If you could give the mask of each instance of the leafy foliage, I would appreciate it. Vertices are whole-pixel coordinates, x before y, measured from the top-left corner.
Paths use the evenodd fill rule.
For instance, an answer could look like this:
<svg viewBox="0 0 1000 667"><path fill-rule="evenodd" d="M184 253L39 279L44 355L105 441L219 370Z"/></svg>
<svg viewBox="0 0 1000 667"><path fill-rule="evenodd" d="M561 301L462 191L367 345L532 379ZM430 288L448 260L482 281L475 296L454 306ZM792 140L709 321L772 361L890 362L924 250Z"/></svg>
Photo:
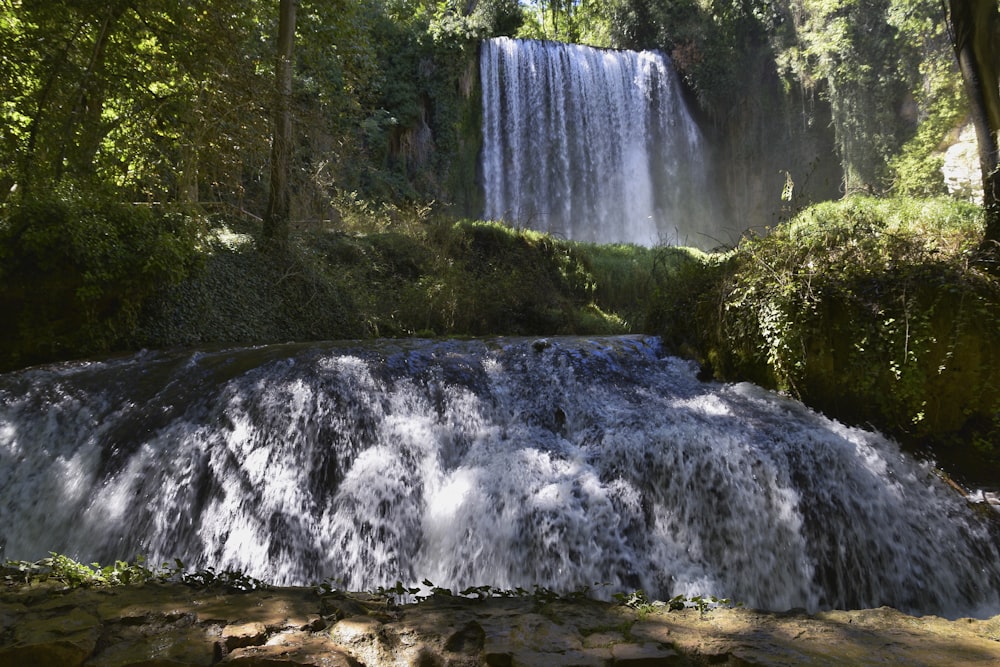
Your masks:
<svg viewBox="0 0 1000 667"><path fill-rule="evenodd" d="M682 0L667 2L616 0L607 9L612 44L632 48L657 48L668 53L712 123L726 159L719 167L719 180L734 203L733 217L769 225L800 210L804 205L850 193L932 195L943 194L939 147L964 114L961 84L938 0L750 0Z"/></svg>
<svg viewBox="0 0 1000 667"><path fill-rule="evenodd" d="M204 268L177 285L160 291L144 308L135 341L142 346L185 345L390 336L593 334L639 332L648 330L647 308L653 294L672 290L668 283L688 253L673 248L651 249L632 246L601 246L560 241L536 232L512 229L495 223L461 221L457 223L427 207L406 208L374 204L356 197L341 206L350 214L342 223L346 230L319 230L299 236L281 259L254 251L251 232L243 243L213 241Z"/></svg>
<svg viewBox="0 0 1000 667"><path fill-rule="evenodd" d="M0 38L10 55L0 65L0 85L5 103L0 109L4 124L4 153L14 159L2 165L0 180L24 190L67 180L118 186L137 198L186 198L196 172L207 181L239 186L233 146L248 158L266 127L260 102L245 93L255 87L260 53L258 27L265 24L255 10L235 1L187 3L117 1L106 3L60 1L4 3L0 11Z"/></svg>
<svg viewBox="0 0 1000 667"><path fill-rule="evenodd" d="M267 584L242 572L229 570L218 572L212 567L188 573L183 563L177 559L172 563L164 563L158 567L150 567L143 556L138 556L131 562L119 560L112 564L103 566L98 563L84 564L65 555L52 552L49 556L37 561L7 561L0 565L0 572L3 576L2 581L8 585L36 584L55 581L69 588L83 588L139 585L155 582L178 582L198 589L220 589L230 593L245 592L267 588Z"/></svg>
<svg viewBox="0 0 1000 667"><path fill-rule="evenodd" d="M976 249L981 235L982 215L977 207L945 200L885 200L852 197L842 202L817 205L763 238L749 239L740 245L713 287L702 292L698 304L705 319L693 337L704 360L718 377L751 379L789 392L811 405L849 422L871 424L909 443L946 445L955 439L973 443L986 455L995 457L1000 427L1000 379L995 350L1000 349L1000 324L994 316L1000 307L1000 284L980 262Z"/></svg>
<svg viewBox="0 0 1000 667"><path fill-rule="evenodd" d="M156 212L149 207L118 203L112 197L82 196L70 188L26 200L8 211L9 217L0 220L0 308L8 315L0 325L0 336L5 352L4 365L31 362L59 356L66 353L83 354L109 351L130 342L144 301L160 287L181 281L197 263L198 222L180 213Z"/></svg>
<svg viewBox="0 0 1000 667"><path fill-rule="evenodd" d="M722 607L732 607L733 605L729 598L719 598L715 596L704 596L700 595L688 596L680 594L665 602L658 600L651 601L643 590L637 590L627 593L617 593L612 596L619 604L636 610L643 614L648 614L658 610L671 611L679 611L687 609L697 609L702 618L712 610ZM736 603L738 607L743 605Z"/></svg>

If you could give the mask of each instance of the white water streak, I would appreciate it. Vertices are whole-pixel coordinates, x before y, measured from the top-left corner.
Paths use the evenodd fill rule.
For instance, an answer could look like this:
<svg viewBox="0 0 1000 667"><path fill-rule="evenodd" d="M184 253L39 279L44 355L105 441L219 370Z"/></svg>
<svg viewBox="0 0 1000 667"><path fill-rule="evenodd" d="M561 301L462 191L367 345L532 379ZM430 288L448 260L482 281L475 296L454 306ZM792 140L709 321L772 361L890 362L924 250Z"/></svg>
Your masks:
<svg viewBox="0 0 1000 667"><path fill-rule="evenodd" d="M1000 612L1000 562L995 525L973 511L929 470L880 436L831 422L799 404L749 385L701 383L688 363L657 356L655 339L616 338L592 341L424 342L342 350L332 347L260 348L181 357L141 357L80 367L53 367L0 376L0 558L37 559L54 549L91 563L147 555L153 563L178 557L193 567L235 568L278 584L302 584L334 576L354 590L426 579L455 590L474 585L529 588L537 584L564 591L606 582L610 591L642 589L652 596L715 594L769 609L894 606L911 612L968 615Z"/></svg>
<svg viewBox="0 0 1000 667"><path fill-rule="evenodd" d="M548 232L573 240L650 245L665 242L711 247L718 245L721 223L711 213L705 153L700 132L687 111L669 58L659 53L602 50L578 45L499 38L483 42L481 58L484 142L482 160L486 204L484 217Z"/></svg>

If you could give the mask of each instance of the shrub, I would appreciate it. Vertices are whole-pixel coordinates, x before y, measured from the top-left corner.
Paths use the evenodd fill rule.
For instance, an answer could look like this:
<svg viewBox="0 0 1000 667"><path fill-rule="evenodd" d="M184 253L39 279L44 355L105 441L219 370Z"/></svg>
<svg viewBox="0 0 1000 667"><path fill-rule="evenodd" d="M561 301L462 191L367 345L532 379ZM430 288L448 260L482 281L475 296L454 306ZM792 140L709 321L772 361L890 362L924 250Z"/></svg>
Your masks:
<svg viewBox="0 0 1000 667"><path fill-rule="evenodd" d="M73 355L105 352L126 344L135 328L141 307L148 296L164 285L179 282L196 263L197 223L182 214L158 213L149 208L120 202L104 195L67 190L40 195L11 208L8 216L0 222L0 306L6 315L0 325L0 339L4 353L0 365L8 367Z"/></svg>
<svg viewBox="0 0 1000 667"><path fill-rule="evenodd" d="M766 237L742 242L711 296L702 300L702 312L713 319L703 329L699 351L718 377L751 380L785 391L844 421L872 425L911 444L974 443L982 453L1000 460L1000 322L1000 281L977 264L976 250L983 228L979 208L949 200L851 198L813 206Z"/></svg>

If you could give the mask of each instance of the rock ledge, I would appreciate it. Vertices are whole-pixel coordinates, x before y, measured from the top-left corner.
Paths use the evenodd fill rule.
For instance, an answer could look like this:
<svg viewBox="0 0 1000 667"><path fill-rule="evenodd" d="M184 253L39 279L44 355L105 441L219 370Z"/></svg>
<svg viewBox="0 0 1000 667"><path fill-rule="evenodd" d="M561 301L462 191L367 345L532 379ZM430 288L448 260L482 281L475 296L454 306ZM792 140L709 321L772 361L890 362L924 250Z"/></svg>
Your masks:
<svg viewBox="0 0 1000 667"><path fill-rule="evenodd" d="M417 605L396 606L378 595L336 593L321 597L311 588L286 588L231 594L197 590L178 584L150 584L134 587L65 590L50 583L0 589L0 667L174 667L222 665L312 667L639 667L669 665L783 666L788 665L1000 665L1000 617L985 620L912 617L890 609L777 614L738 609L639 612L630 608L592 600L543 601L531 598L495 598L480 600L436 596Z"/></svg>

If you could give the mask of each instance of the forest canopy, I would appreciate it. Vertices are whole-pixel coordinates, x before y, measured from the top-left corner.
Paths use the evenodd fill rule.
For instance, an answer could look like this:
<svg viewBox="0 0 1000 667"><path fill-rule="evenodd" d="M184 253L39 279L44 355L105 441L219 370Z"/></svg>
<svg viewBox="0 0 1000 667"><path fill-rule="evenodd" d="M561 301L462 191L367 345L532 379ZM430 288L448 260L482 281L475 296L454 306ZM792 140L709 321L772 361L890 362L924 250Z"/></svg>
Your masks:
<svg viewBox="0 0 1000 667"><path fill-rule="evenodd" d="M788 137L816 144L832 141L837 182L809 200L834 192L943 194L940 145L969 112L940 0L615 0L360 0L299 1L295 54L293 217L305 220L336 218L336 197L354 192L367 201L458 201L461 214L476 215L475 196L456 196L455 168L469 169L462 142L474 134L475 51L480 38L498 35L555 39L609 47L658 49L670 55L737 168L757 172L748 156L765 155L782 122L803 124ZM276 2L222 0L179 3L156 1L8 0L0 5L2 120L0 187L1 201L62 182L115 188L126 201L224 204L260 217L266 204L278 14ZM806 154L784 156L765 166L775 179L782 169L800 183L811 176L795 160L814 161ZM757 196L734 204L753 211L762 206ZM725 174L735 192L740 173Z"/></svg>

